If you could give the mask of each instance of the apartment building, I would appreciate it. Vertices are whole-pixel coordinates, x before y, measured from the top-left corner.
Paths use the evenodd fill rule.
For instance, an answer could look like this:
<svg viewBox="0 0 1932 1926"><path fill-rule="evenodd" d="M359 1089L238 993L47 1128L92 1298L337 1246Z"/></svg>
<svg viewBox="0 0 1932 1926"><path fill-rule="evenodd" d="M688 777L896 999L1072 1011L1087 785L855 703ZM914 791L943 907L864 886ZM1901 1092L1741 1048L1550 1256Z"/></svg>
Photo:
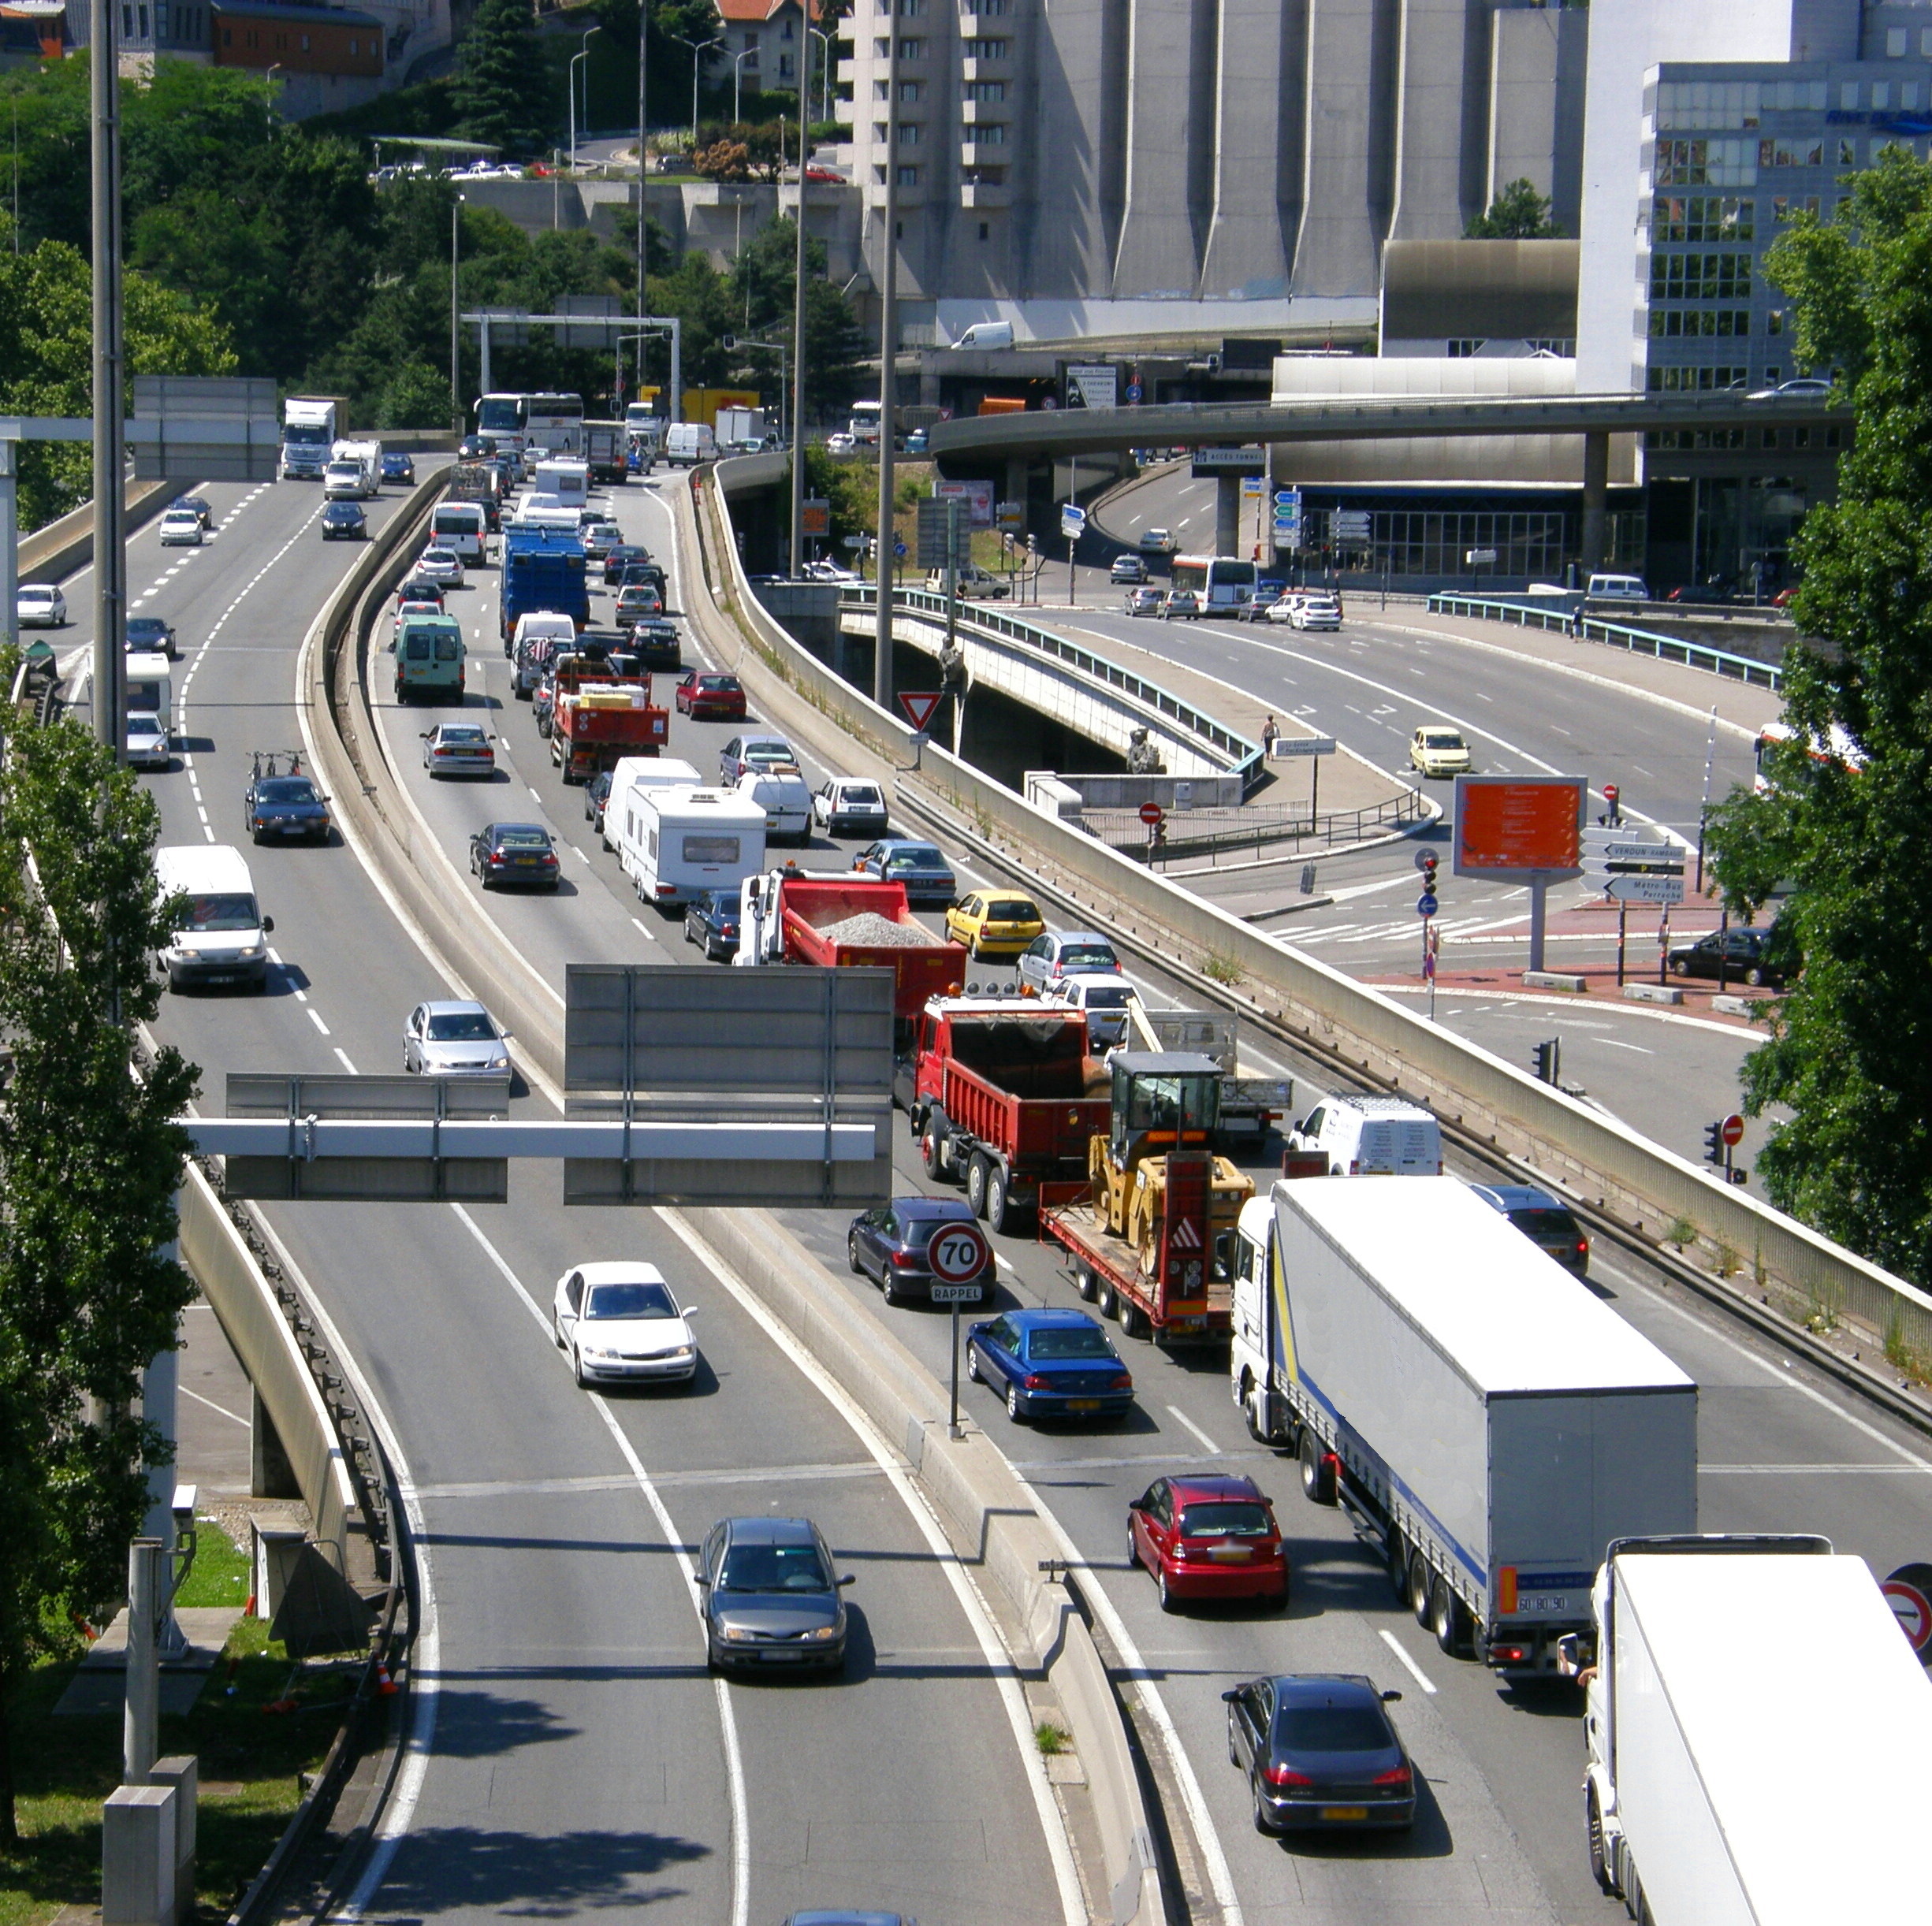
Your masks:
<svg viewBox="0 0 1932 1926"><path fill-rule="evenodd" d="M1011 319L1022 338L1196 329L1316 333L1327 327L1373 332L1384 242L1455 238L1506 180L1528 177L1574 226L1580 180L1585 11L1504 0L856 0L840 78L851 94L853 177L866 199L869 258L877 270L888 172L896 177L902 298L948 340L977 319ZM896 88L898 144L888 146Z"/></svg>
<svg viewBox="0 0 1932 1926"><path fill-rule="evenodd" d="M722 46L707 58L707 72L713 80L735 81L742 91L797 90L802 70L802 44L808 22L801 0L715 0ZM815 106L820 99L821 68L825 50L822 43L812 50L813 101ZM810 20L817 21L820 10L813 0Z"/></svg>

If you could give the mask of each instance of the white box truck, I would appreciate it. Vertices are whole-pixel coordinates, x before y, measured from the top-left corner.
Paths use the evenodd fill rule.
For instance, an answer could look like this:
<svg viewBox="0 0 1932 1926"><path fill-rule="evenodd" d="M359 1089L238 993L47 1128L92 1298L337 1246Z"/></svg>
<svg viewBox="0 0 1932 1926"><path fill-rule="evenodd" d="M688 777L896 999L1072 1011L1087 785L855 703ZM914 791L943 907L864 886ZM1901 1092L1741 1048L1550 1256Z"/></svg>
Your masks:
<svg viewBox="0 0 1932 1926"><path fill-rule="evenodd" d="M1867 1565L1820 1538L1739 1536L1625 1541L1612 1545L1593 1589L1594 1634L1573 1642L1585 1689L1585 1818L1592 1871L1635 1917L1661 1926L1819 1926L1820 1922L1887 1922L1927 1917L1923 1776L1932 1752L1932 1685Z"/></svg>
<svg viewBox="0 0 1932 1926"><path fill-rule="evenodd" d="M765 867L765 811L735 791L709 788L638 789L633 784L624 805L622 821L612 827L608 806L606 818L624 872L631 878L639 901L668 909L679 906L716 889L737 892L745 879Z"/></svg>
<svg viewBox="0 0 1932 1926"><path fill-rule="evenodd" d="M1696 1530L1697 1391L1690 1378L1457 1179L1435 1176L1329 1177L1280 1181L1241 1211L1234 1259L1231 1390L1255 1436L1297 1451L1304 1492L1317 1503L1341 1503L1385 1554L1391 1583L1450 1655L1468 1653L1509 1675L1558 1671L1558 1640L1589 1627L1591 1582L1613 1539Z"/></svg>
<svg viewBox="0 0 1932 1926"><path fill-rule="evenodd" d="M285 403L280 468L281 478L320 479L327 467L337 434L337 403L332 399L289 397Z"/></svg>
<svg viewBox="0 0 1932 1926"><path fill-rule="evenodd" d="M532 478L534 495L575 510L587 506L590 485L589 466L582 460L560 458L542 461L535 465Z"/></svg>

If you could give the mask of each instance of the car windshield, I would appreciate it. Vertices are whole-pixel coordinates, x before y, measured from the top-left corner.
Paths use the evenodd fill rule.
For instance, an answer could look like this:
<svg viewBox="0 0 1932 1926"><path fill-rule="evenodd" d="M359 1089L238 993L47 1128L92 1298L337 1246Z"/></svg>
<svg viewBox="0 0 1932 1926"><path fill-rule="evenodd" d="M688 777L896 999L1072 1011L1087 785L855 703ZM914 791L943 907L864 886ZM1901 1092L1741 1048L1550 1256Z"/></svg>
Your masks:
<svg viewBox="0 0 1932 1926"><path fill-rule="evenodd" d="M1039 913L1035 905L1027 899L996 899L988 903L987 913L988 920L996 921L1039 921Z"/></svg>
<svg viewBox="0 0 1932 1926"><path fill-rule="evenodd" d="M129 620L127 625L127 634L131 641L136 638L147 639L163 635L166 633L166 625L158 619L136 617ZM46 591L22 591L22 600L50 600Z"/></svg>
<svg viewBox="0 0 1932 1926"><path fill-rule="evenodd" d="M590 1295L586 1314L590 1318L655 1319L673 1318L679 1315L678 1308L667 1287L660 1283L643 1281L611 1284L594 1287Z"/></svg>
<svg viewBox="0 0 1932 1926"><path fill-rule="evenodd" d="M155 736L162 734L162 727L158 716L152 712L133 712L129 713L128 719L128 732L130 735Z"/></svg>
<svg viewBox="0 0 1932 1926"><path fill-rule="evenodd" d="M821 1593L830 1590L830 1578L814 1545L739 1544L731 1547L718 1582L720 1590L748 1592Z"/></svg>
<svg viewBox="0 0 1932 1926"><path fill-rule="evenodd" d="M1578 1233L1577 1225L1568 1210L1557 1209L1528 1208L1513 1210L1508 1214L1509 1223L1534 1240L1574 1238Z"/></svg>
<svg viewBox="0 0 1932 1926"><path fill-rule="evenodd" d="M1361 1704L1283 1707L1277 1716L1276 1738L1284 1747L1297 1752L1337 1753L1387 1751L1392 1747L1391 1735L1378 1709Z"/></svg>
<svg viewBox="0 0 1932 1926"><path fill-rule="evenodd" d="M432 1013L427 1021L426 1035L431 1041L446 1042L494 1040L497 1032L490 1019L482 1011Z"/></svg>
<svg viewBox="0 0 1932 1926"><path fill-rule="evenodd" d="M262 781L257 785L257 798L259 802L286 804L309 802L315 800L315 793L310 783L305 778L280 778Z"/></svg>
<svg viewBox="0 0 1932 1926"><path fill-rule="evenodd" d="M1096 1328L1079 1326L1039 1328L1029 1333L1026 1350L1029 1360L1107 1358L1111 1355L1111 1348L1104 1333Z"/></svg>
<svg viewBox="0 0 1932 1926"><path fill-rule="evenodd" d="M1253 1500L1197 1502L1186 1505L1182 1514L1179 1529L1186 1537L1238 1536L1266 1537L1270 1530L1270 1519L1266 1508Z"/></svg>
<svg viewBox="0 0 1932 1926"><path fill-rule="evenodd" d="M192 897L189 901L188 928L198 932L252 931L259 926L259 914L253 896L246 893L224 893Z"/></svg>
<svg viewBox="0 0 1932 1926"><path fill-rule="evenodd" d="M1431 731L1424 732L1424 747L1450 750L1461 749L1465 745L1460 734L1454 731Z"/></svg>
<svg viewBox="0 0 1932 1926"><path fill-rule="evenodd" d="M548 834L540 828L504 829L497 833L497 840L499 846L507 849L542 850L549 847Z"/></svg>

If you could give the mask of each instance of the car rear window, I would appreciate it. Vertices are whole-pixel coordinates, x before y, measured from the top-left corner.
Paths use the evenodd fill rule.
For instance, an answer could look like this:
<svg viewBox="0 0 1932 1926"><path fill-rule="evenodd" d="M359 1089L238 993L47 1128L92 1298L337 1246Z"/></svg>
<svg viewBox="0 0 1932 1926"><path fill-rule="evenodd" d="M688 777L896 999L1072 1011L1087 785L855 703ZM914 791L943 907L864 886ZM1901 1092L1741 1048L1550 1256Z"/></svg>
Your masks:
<svg viewBox="0 0 1932 1926"><path fill-rule="evenodd" d="M926 847L900 850L893 852L889 859L889 866L896 868L906 868L940 871L947 870L947 865L943 856L936 849Z"/></svg>
<svg viewBox="0 0 1932 1926"><path fill-rule="evenodd" d="M1071 944L1063 946L1059 955L1063 966L1071 965L1101 965L1109 969L1116 967L1118 959L1109 946L1101 944Z"/></svg>
<svg viewBox="0 0 1932 1926"><path fill-rule="evenodd" d="M1182 1514L1179 1529L1186 1537L1238 1536L1267 1536L1271 1528L1268 1508L1254 1500L1198 1501L1186 1506Z"/></svg>
<svg viewBox="0 0 1932 1926"><path fill-rule="evenodd" d="M501 847L507 849L544 849L549 846L547 834L540 829L506 830L498 833L497 841Z"/></svg>
<svg viewBox="0 0 1932 1926"><path fill-rule="evenodd" d="M987 913L989 920L998 921L1037 921L1040 920L1037 907L1027 899L996 899L989 902Z"/></svg>
<svg viewBox="0 0 1932 1926"><path fill-rule="evenodd" d="M698 686L707 692L717 693L735 693L740 686L736 677L724 675L712 675L698 678Z"/></svg>
<svg viewBox="0 0 1932 1926"><path fill-rule="evenodd" d="M1104 1358L1111 1356L1111 1348L1104 1333L1092 1327L1069 1326L1034 1329L1027 1340L1027 1355L1030 1360Z"/></svg>
<svg viewBox="0 0 1932 1926"><path fill-rule="evenodd" d="M876 805L880 800L879 792L875 786L869 784L847 784L838 791L839 801L847 806Z"/></svg>
<svg viewBox="0 0 1932 1926"><path fill-rule="evenodd" d="M1126 1008L1133 992L1122 987L1107 987L1085 990L1081 998L1083 1006L1090 1009L1110 1009Z"/></svg>
<svg viewBox="0 0 1932 1926"><path fill-rule="evenodd" d="M1575 1220L1566 1210L1521 1209L1507 1213L1510 1223L1535 1240L1576 1237L1579 1233Z"/></svg>
<svg viewBox="0 0 1932 1926"><path fill-rule="evenodd" d="M1390 1749L1392 1741L1387 1725L1378 1710L1364 1705L1283 1707L1277 1715L1276 1736L1281 1744L1296 1751L1323 1753L1371 1752Z"/></svg>

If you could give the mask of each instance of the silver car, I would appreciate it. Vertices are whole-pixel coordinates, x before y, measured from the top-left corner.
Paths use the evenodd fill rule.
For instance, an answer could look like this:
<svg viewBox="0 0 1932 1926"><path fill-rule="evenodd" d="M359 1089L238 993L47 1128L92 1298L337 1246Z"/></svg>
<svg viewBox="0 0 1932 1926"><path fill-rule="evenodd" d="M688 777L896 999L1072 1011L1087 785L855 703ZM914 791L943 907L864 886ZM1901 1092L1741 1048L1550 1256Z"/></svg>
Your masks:
<svg viewBox="0 0 1932 1926"><path fill-rule="evenodd" d="M16 593L16 620L18 627L64 627L69 618L63 593L59 586L50 584L20 584Z"/></svg>
<svg viewBox="0 0 1932 1926"><path fill-rule="evenodd" d="M441 1076L482 1076L508 1074L512 1066L507 1041L493 1019L479 1002L452 999L421 1002L411 1011L404 1027L404 1068L406 1073Z"/></svg>
<svg viewBox="0 0 1932 1926"><path fill-rule="evenodd" d="M127 719L125 750L127 762L134 768L151 770L166 770L171 767L171 745L169 731L156 713L151 712L129 712Z"/></svg>

